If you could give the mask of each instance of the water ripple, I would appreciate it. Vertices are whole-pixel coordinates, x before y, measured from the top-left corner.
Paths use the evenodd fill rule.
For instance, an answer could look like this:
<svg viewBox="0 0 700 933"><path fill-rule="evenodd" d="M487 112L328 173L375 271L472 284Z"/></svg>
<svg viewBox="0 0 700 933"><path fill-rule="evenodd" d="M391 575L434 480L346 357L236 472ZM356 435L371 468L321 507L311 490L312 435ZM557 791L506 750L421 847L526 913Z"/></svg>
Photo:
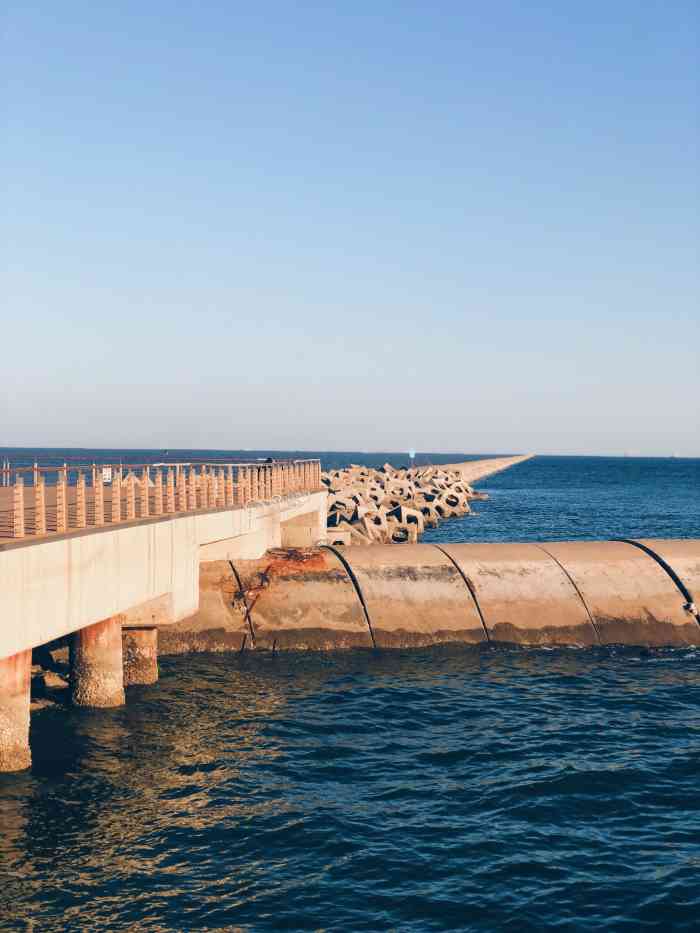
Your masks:
<svg viewBox="0 0 700 933"><path fill-rule="evenodd" d="M33 772L0 778L0 913L4 929L71 929L84 925L111 930L254 929L400 930L695 929L700 901L700 796L697 778L700 747L700 660L697 651L647 651L612 649L532 651L440 647L416 652L348 652L335 655L203 656L164 660L160 684L132 691L127 706L107 714L80 710L43 711L32 720Z"/></svg>

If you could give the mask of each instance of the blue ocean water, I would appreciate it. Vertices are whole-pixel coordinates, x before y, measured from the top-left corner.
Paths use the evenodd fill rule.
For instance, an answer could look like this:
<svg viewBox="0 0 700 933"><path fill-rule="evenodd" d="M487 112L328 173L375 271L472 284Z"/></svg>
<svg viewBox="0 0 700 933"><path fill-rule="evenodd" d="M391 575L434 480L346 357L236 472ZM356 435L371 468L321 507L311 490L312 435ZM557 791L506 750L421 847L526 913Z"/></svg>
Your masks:
<svg viewBox="0 0 700 933"><path fill-rule="evenodd" d="M620 537L700 538L700 459L671 458L537 457L479 482L476 487L490 495L488 502L472 502L473 515L443 523L436 529L428 530L421 541L503 541L601 539Z"/></svg>
<svg viewBox="0 0 700 933"><path fill-rule="evenodd" d="M162 658L159 684L129 689L127 706L104 712L55 707L32 716L33 770L0 777L0 928L16 930L513 930L697 930L700 904L700 651L522 649L443 647L409 651L216 655ZM482 483L492 499L475 505L475 515L444 524L434 533L444 540L488 540L644 534L698 536L700 461L538 458Z"/></svg>

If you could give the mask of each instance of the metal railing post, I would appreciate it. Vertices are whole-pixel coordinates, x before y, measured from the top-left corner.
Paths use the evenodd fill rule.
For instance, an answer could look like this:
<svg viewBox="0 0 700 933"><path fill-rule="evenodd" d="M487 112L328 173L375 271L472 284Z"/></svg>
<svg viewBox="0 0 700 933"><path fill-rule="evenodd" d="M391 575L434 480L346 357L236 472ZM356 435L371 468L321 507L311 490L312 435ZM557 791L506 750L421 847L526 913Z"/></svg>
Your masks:
<svg viewBox="0 0 700 933"><path fill-rule="evenodd" d="M46 517L45 490L45 480L42 474L38 473L35 479L34 496L35 514L34 533L37 535L45 535L47 530Z"/></svg>
<svg viewBox="0 0 700 933"><path fill-rule="evenodd" d="M247 468L238 466L237 471L237 504L244 507L248 500L248 481Z"/></svg>
<svg viewBox="0 0 700 933"><path fill-rule="evenodd" d="M188 489L187 506L188 510L193 511L197 510L197 478L194 465L189 467L188 482Z"/></svg>
<svg viewBox="0 0 700 933"><path fill-rule="evenodd" d="M217 485L215 468L211 467L207 469L207 479L208 501L208 508L215 508L217 500Z"/></svg>
<svg viewBox="0 0 700 933"><path fill-rule="evenodd" d="M58 472L56 487L56 533L65 533L68 527L67 514L67 470L64 468Z"/></svg>
<svg viewBox="0 0 700 933"><path fill-rule="evenodd" d="M102 472L93 467L93 488L94 510L94 525L97 527L104 525L104 488Z"/></svg>
<svg viewBox="0 0 700 933"><path fill-rule="evenodd" d="M177 512L187 512L187 496L186 481L184 471L178 468L177 487L177 501L176 506Z"/></svg>
<svg viewBox="0 0 700 933"><path fill-rule="evenodd" d="M140 490L140 517L148 517L150 513L150 505L149 501L150 491L150 471L148 466L143 466Z"/></svg>
<svg viewBox="0 0 700 933"><path fill-rule="evenodd" d="M154 481L154 515L163 515L163 482L162 469L157 466Z"/></svg>
<svg viewBox="0 0 700 933"><path fill-rule="evenodd" d="M16 473L13 491L13 537L22 539L25 535L24 487L24 477Z"/></svg>
<svg viewBox="0 0 700 933"><path fill-rule="evenodd" d="M135 519L136 515L135 476L131 470L126 479L126 507L127 511L126 518L127 521Z"/></svg>
<svg viewBox="0 0 700 933"><path fill-rule="evenodd" d="M85 475L79 469L76 482L76 521L75 528L86 528L86 502Z"/></svg>
<svg viewBox="0 0 700 933"><path fill-rule="evenodd" d="M225 491L225 505L231 508L234 504L233 466L229 464L226 468Z"/></svg>
<svg viewBox="0 0 700 933"><path fill-rule="evenodd" d="M111 523L116 524L121 522L121 486L122 484L121 467L114 466L112 474Z"/></svg>
<svg viewBox="0 0 700 933"><path fill-rule="evenodd" d="M227 506L226 495L226 480L224 467L219 467L217 474L217 505L219 508L223 508Z"/></svg>
<svg viewBox="0 0 700 933"><path fill-rule="evenodd" d="M174 474L172 468L168 467L166 475L166 512L172 515L175 511L175 493Z"/></svg>

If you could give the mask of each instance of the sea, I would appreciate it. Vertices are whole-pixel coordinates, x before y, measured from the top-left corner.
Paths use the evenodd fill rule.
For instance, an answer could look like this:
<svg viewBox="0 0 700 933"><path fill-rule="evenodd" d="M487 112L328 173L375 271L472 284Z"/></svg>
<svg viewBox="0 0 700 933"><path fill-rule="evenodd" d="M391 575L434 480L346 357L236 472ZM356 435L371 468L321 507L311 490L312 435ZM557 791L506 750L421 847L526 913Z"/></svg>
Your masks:
<svg viewBox="0 0 700 933"><path fill-rule="evenodd" d="M129 688L126 707L103 711L54 706L32 715L32 769L0 777L0 929L35 931L247 931L284 930L675 931L700 929L700 650L508 648L484 646L408 650L221 654L162 657L157 685ZM700 460L542 456L478 483L491 498L473 503L473 513L427 532L423 541L489 541L635 537L700 537ZM0 456L138 461L164 459L165 451L0 451ZM325 468L357 463L406 465L407 454L320 453ZM274 455L278 452L168 451L174 459ZM427 454L415 459L452 462L468 456Z"/></svg>

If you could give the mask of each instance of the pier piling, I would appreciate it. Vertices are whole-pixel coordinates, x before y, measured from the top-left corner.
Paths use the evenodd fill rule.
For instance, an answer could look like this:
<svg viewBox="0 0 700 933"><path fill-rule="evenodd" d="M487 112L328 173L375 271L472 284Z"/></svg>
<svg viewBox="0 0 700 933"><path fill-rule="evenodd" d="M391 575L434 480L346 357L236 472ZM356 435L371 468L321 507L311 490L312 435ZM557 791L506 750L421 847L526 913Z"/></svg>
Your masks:
<svg viewBox="0 0 700 933"><path fill-rule="evenodd" d="M121 620L118 616L94 624L75 632L72 637L70 652L71 674L71 697L74 705L105 708L119 706L125 704Z"/></svg>
<svg viewBox="0 0 700 933"><path fill-rule="evenodd" d="M156 627L127 629L123 631L124 686L152 684L158 682L158 661L157 642L158 636Z"/></svg>
<svg viewBox="0 0 700 933"><path fill-rule="evenodd" d="M31 766L31 756L29 742L31 659L31 649L0 660L0 772L21 771Z"/></svg>

